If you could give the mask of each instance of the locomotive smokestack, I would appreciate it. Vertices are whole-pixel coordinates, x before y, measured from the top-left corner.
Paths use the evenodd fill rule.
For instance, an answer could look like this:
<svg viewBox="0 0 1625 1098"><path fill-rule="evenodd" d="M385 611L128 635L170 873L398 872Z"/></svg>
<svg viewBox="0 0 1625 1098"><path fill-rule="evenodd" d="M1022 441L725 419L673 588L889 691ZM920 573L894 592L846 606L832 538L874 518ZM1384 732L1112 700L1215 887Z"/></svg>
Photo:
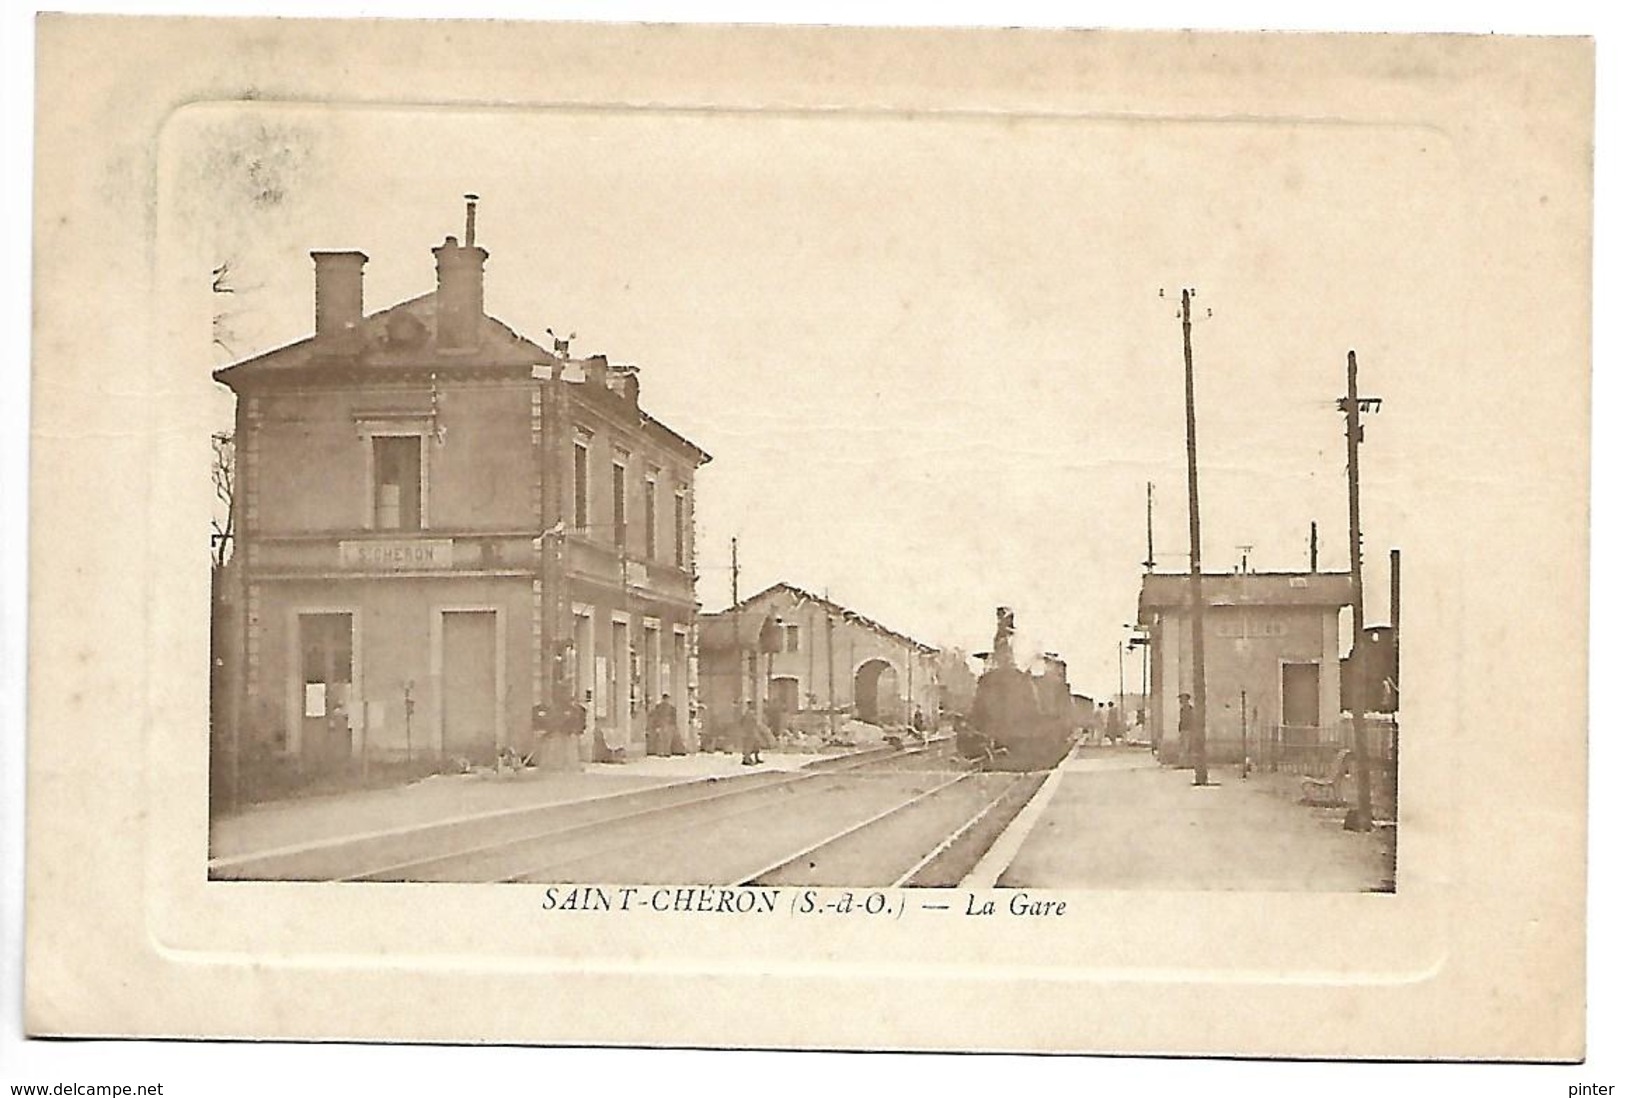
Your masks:
<svg viewBox="0 0 1625 1098"><path fill-rule="evenodd" d="M992 668L1012 668L1015 662L1011 641L1015 631L1015 622L1013 610L1007 607L997 607L996 612L996 627L992 657Z"/></svg>
<svg viewBox="0 0 1625 1098"><path fill-rule="evenodd" d="M465 194L466 207L465 220L465 239L464 246L470 248L475 245L476 212L477 194Z"/></svg>

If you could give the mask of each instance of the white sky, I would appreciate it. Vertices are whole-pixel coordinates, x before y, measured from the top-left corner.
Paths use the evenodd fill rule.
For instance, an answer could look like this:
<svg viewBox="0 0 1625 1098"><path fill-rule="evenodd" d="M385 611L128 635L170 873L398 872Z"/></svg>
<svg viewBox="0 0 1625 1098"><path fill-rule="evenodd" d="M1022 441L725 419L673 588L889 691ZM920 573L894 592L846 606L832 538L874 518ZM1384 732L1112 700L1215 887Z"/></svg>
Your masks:
<svg viewBox="0 0 1625 1098"><path fill-rule="evenodd" d="M1449 150L1425 130L1267 124L647 113L366 111L236 105L183 112L165 135L173 185L160 197L163 225L181 236L202 296L214 261L234 266L234 344L243 356L309 334L311 248L364 249L368 311L433 288L432 245L462 229L462 193L480 193L479 240L489 251L486 310L539 341L546 327L580 333L574 349L642 366L644 407L715 455L698 480L700 595L708 609L726 604L728 537L739 536L744 593L783 579L820 591L932 644L985 646L995 604L1015 607L1024 649L1055 649L1070 661L1075 689L1102 695L1116 689L1116 645L1133 616L1144 543L1144 484L1155 481L1157 562L1182 569L1187 548L1178 287L1198 286L1196 342L1205 565L1230 568L1248 544L1255 569L1306 568L1309 521L1320 522L1322 568L1347 565L1340 394L1348 348L1362 353L1362 387L1389 399L1363 451L1374 620L1385 620L1386 547L1404 543L1404 508L1389 490L1405 462L1431 458L1404 386L1450 330L1424 273L1450 233ZM198 377L217 365L198 335ZM230 395L220 391L220 424L229 425Z"/></svg>

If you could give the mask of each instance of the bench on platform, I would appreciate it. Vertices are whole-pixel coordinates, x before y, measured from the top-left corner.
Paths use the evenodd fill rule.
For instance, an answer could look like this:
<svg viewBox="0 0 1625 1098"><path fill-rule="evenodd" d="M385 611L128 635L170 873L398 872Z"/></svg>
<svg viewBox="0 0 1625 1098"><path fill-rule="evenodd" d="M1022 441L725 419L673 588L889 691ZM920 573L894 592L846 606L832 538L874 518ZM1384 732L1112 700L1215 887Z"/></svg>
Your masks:
<svg viewBox="0 0 1625 1098"><path fill-rule="evenodd" d="M1347 802L1342 789L1343 781L1348 776L1350 752L1347 748L1338 751L1330 765L1321 776L1307 776L1303 778L1303 802L1313 805L1338 808Z"/></svg>

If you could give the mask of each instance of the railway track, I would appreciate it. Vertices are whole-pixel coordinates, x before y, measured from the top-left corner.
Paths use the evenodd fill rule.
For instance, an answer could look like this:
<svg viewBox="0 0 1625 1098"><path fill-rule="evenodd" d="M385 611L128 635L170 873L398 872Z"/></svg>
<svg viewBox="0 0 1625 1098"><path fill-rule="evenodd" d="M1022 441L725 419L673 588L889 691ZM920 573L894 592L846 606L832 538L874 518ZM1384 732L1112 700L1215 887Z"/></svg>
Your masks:
<svg viewBox="0 0 1625 1098"><path fill-rule="evenodd" d="M550 867L590 863L593 855L623 849L622 837L646 828L676 827L703 819L708 825L744 816L773 802L775 795L858 773L883 774L930 770L947 764L950 747L946 740L920 747L889 747L818 761L796 771L743 774L727 778L675 784L592 799L492 813L484 816L286 850L221 859L210 864L210 878L351 881L498 881L536 879Z"/></svg>
<svg viewBox="0 0 1625 1098"><path fill-rule="evenodd" d="M945 745L941 750L907 752L850 767L832 781L807 783L786 791L804 799L790 806L756 796L729 801L725 814L708 813L701 822L708 840L701 864L693 861L693 849L680 839L652 842L645 827L593 833L575 850L551 846L543 860L499 878L506 881L565 883L605 882L667 884L730 882L736 886L833 885L855 887L954 886L971 870L1042 783L1045 774L983 772L980 765L952 759Z"/></svg>
<svg viewBox="0 0 1625 1098"><path fill-rule="evenodd" d="M984 773L975 768L959 774L754 871L736 882L738 886L812 885L865 885L873 887L952 887L960 881L1036 791L1044 775L1024 773Z"/></svg>

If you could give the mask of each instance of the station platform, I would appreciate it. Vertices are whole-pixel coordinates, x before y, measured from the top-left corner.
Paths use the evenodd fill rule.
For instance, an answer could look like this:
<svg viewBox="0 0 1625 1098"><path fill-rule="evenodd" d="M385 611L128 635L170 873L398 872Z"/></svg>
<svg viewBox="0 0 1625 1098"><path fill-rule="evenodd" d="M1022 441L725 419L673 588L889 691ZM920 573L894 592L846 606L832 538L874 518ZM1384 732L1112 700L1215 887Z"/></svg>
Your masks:
<svg viewBox="0 0 1625 1098"><path fill-rule="evenodd" d="M743 767L738 753L704 753L664 757L637 757L622 763L591 763L576 771L517 770L500 772L482 769L468 774L438 774L404 785L294 798L253 805L215 820L210 825L210 859L215 859L336 841L346 837L388 832L518 810L591 799L667 785L797 769L862 748L820 753L763 751L761 765Z"/></svg>
<svg viewBox="0 0 1625 1098"><path fill-rule="evenodd" d="M984 868L1000 887L1187 890L1301 891L1363 891L1390 888L1392 829L1360 833L1343 831L1343 808L1312 808L1298 802L1300 780L1284 774L1255 774L1244 780L1235 766L1213 768L1208 786L1194 787L1192 770L1161 767L1145 749L1083 747L1070 756L1007 835L1003 864Z"/></svg>

